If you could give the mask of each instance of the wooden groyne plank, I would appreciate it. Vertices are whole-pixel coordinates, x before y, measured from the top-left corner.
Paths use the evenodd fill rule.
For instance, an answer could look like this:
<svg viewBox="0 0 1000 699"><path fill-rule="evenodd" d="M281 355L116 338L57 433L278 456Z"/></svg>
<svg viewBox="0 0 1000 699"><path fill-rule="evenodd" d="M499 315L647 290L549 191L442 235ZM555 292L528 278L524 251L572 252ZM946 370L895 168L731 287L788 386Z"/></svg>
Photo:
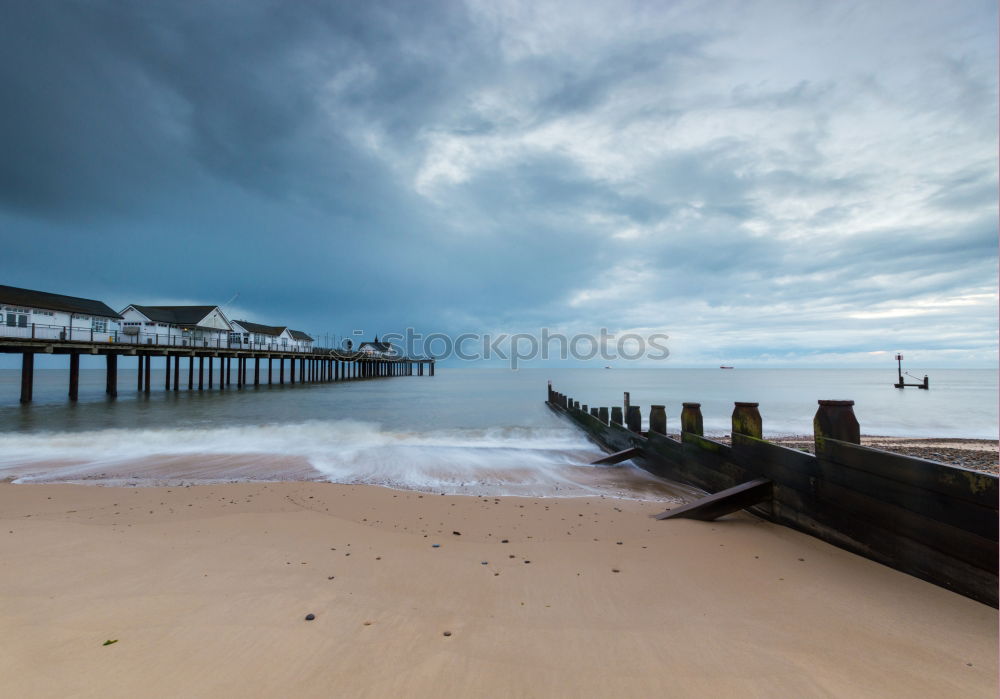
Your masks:
<svg viewBox="0 0 1000 699"><path fill-rule="evenodd" d="M635 447L633 447L619 451L609 455L590 462L590 465L614 465L634 458L641 455L641 450Z"/></svg>
<svg viewBox="0 0 1000 699"><path fill-rule="evenodd" d="M690 503L666 511L653 517L658 520L663 520L673 518L684 518L705 521L710 521L739 510L748 508L770 498L772 494L772 481L765 479L756 479L702 498Z"/></svg>
<svg viewBox="0 0 1000 699"><path fill-rule="evenodd" d="M592 440L608 449L638 448L636 463L652 473L717 495L757 480L771 481L771 497L743 506L764 518L799 530L855 553L997 608L998 604L998 476L861 446L855 442L860 434L850 401L821 401L816 419L816 455L767 442L763 437L756 403L738 403L734 412L731 446L702 436L699 404L685 403L680 441L655 432L639 435L613 423L609 425L574 407L576 403L550 390L552 408L580 425ZM698 504L711 506L712 499L684 506L697 512Z"/></svg>

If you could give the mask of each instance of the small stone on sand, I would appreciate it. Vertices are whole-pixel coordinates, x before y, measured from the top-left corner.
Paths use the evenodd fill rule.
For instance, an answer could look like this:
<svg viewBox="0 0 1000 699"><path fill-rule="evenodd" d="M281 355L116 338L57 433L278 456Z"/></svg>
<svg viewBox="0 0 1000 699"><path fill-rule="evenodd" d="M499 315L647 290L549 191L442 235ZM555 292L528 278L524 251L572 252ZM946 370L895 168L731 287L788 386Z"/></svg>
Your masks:
<svg viewBox="0 0 1000 699"><path fill-rule="evenodd" d="M442 636L449 637L452 635L450 631L444 631Z"/></svg>
<svg viewBox="0 0 1000 699"><path fill-rule="evenodd" d="M305 616L305 620L307 621L311 621L315 619L315 615L312 613L310 613Z"/></svg>

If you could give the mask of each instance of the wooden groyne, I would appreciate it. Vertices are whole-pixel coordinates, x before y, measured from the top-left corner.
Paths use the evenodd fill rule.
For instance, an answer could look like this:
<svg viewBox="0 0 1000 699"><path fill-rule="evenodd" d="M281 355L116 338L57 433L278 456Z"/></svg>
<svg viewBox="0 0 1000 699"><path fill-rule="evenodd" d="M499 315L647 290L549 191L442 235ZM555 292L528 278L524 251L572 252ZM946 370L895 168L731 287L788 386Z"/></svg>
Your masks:
<svg viewBox="0 0 1000 699"><path fill-rule="evenodd" d="M548 386L548 407L581 427L593 441L609 452L629 452L639 465L662 478L697 487L714 497L684 506L688 512L701 510L697 518L710 518L744 508L763 518L802 531L847 550L998 608L998 476L861 446L860 427L853 411L853 401L820 400L814 420L815 455L769 442L762 437L762 421L757 403L735 402L730 445L705 437L699 403L684 403L680 419L680 440L667 436L667 415L663 405L650 406L649 431L642 431L640 406L631 405L627 393L623 407L587 407Z"/></svg>
<svg viewBox="0 0 1000 699"><path fill-rule="evenodd" d="M366 353L330 349L288 350L179 346L175 344L129 344L122 342L91 341L0 337L0 353L18 353L22 355L20 378L20 403L31 403L32 397L35 354L68 355L68 398L78 400L80 355L104 355L106 363L106 393L111 399L118 395L118 357L137 356L136 391L149 394L152 386L151 369L154 361L162 360L165 391L180 391L183 385L180 380L182 362L187 370L186 389L191 390L230 389L235 374L237 388L267 384L323 383L396 376L434 376L435 363L434 359L374 356Z"/></svg>

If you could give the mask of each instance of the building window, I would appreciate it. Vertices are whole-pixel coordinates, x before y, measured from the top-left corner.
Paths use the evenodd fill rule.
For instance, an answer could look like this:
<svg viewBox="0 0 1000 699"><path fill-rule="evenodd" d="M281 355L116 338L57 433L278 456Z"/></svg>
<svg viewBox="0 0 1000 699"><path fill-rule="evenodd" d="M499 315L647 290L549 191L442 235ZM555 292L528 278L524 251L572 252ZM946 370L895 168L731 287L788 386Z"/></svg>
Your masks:
<svg viewBox="0 0 1000 699"><path fill-rule="evenodd" d="M107 332L107 319L94 318L93 323L93 330L100 333L104 333Z"/></svg>

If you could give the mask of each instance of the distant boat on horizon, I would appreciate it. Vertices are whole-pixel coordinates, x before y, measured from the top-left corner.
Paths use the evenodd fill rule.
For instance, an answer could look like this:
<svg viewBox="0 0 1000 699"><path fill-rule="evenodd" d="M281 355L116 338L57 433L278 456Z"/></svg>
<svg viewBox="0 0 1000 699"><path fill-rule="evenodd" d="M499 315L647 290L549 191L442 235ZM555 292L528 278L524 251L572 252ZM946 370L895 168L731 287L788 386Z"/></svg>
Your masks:
<svg viewBox="0 0 1000 699"><path fill-rule="evenodd" d="M720 369L734 369L734 367L732 366L720 366Z"/></svg>

